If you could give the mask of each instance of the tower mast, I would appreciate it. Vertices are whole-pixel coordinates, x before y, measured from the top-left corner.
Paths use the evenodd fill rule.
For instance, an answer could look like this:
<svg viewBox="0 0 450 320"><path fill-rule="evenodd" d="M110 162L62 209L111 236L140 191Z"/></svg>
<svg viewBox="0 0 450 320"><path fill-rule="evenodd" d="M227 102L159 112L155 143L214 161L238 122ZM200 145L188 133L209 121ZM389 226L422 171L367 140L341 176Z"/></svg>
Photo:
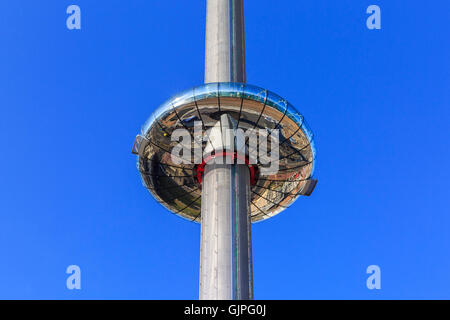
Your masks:
<svg viewBox="0 0 450 320"><path fill-rule="evenodd" d="M199 299L208 300L220 299L225 300L240 299L244 300L253 299L252 249L250 207L250 176L248 166L241 164L221 164L213 163L206 165L202 187L201 224L200 283ZM205 83L224 82L246 82L245 54L244 15L244 7L243 0L207 0L207 6L205 58ZM214 141L224 141L225 129L235 129L232 119L227 114L223 114L220 119L220 138ZM223 146L223 151L228 151Z"/></svg>

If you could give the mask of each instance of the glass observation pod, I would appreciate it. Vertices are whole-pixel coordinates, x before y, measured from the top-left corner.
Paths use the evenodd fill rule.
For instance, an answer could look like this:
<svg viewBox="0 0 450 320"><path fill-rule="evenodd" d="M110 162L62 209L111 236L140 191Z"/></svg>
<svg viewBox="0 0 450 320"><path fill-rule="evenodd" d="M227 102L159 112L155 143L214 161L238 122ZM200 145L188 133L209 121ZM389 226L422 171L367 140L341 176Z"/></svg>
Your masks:
<svg viewBox="0 0 450 320"><path fill-rule="evenodd" d="M268 157L272 151L272 144L268 138L266 158L262 155L258 156L251 188L251 213L252 223L272 217L287 208L301 195L310 196L318 181L312 178L314 169L315 153L313 134L302 115L286 100L274 93L253 85L237 83L208 83L182 92L163 103L148 119L134 143L132 152L138 155L137 167L140 172L143 184L159 202L172 212L192 221L200 222L201 206L201 178L193 159L188 163L180 163L171 157L172 148L180 142L170 140L175 129L185 129L191 137L191 150L200 147L204 149L207 138L196 136L199 132L193 129L201 123L201 133L214 126L223 114L229 114L235 121L235 127L247 132L259 132L258 129L265 129L269 135L275 128L279 132L278 144L279 154L276 160ZM262 169L276 162L277 171L266 173ZM252 149L252 145L246 140L246 153L258 151Z"/></svg>

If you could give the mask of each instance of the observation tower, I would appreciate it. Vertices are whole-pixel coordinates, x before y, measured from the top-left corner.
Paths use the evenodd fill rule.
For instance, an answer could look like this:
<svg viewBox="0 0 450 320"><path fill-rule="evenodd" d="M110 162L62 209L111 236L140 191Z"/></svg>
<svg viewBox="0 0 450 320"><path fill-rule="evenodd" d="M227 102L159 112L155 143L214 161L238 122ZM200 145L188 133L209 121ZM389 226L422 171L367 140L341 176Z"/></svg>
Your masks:
<svg viewBox="0 0 450 320"><path fill-rule="evenodd" d="M144 125L133 146L132 152L137 155L137 165L143 184L157 201L173 213L194 222L201 223L200 286L199 299L244 300L253 299L253 289L251 223L271 218L287 208L300 196L310 196L317 182L313 177L315 154L313 135L304 118L287 100L270 91L246 83L244 20L244 9L243 0L207 0L205 75L205 84L189 89L174 96L157 108Z"/></svg>

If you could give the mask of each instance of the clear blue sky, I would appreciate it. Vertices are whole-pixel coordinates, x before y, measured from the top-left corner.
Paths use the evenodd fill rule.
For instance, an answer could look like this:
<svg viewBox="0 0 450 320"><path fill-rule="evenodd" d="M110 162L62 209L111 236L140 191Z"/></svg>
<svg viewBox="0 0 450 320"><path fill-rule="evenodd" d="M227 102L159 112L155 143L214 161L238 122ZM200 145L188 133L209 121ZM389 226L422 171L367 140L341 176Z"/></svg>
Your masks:
<svg viewBox="0 0 450 320"><path fill-rule="evenodd" d="M87 299L198 299L200 226L172 215L154 201L141 184L131 151L132 141L149 115L169 96L203 82L205 1L143 0L0 1L0 150L0 298ZM268 88L288 99L304 114L316 136L317 156L316 175L320 182L311 198L301 198L287 211L253 227L255 299L338 299L450 298L450 218L449 167L450 73L449 1L356 0L246 1L247 74L249 83ZM72 3L82 7L82 30L72 32L66 28L66 7ZM74 263L82 267L82 290L66 290L66 267ZM375 3L382 9L382 30L373 31L366 29L366 8ZM366 267L373 264L381 266L381 291L366 289Z"/></svg>

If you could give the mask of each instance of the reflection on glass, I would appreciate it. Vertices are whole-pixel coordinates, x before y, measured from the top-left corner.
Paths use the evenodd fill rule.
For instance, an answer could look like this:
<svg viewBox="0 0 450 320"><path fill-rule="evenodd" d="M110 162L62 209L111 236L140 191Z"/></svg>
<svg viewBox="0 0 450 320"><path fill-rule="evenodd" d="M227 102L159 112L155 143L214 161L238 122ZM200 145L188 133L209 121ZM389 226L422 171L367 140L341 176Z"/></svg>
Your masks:
<svg viewBox="0 0 450 320"><path fill-rule="evenodd" d="M287 101L281 97L274 93L269 91L268 94L268 96L266 104L275 108L282 113L285 114L287 106L288 106Z"/></svg>
<svg viewBox="0 0 450 320"><path fill-rule="evenodd" d="M185 91L177 95L173 98L171 100L173 107L178 107L184 104L186 104L194 101L194 93L192 88L190 89Z"/></svg>
<svg viewBox="0 0 450 320"><path fill-rule="evenodd" d="M197 101L214 97L218 97L219 95L219 84L217 83L209 83L204 85L196 87L192 90L195 96L195 100Z"/></svg>
<svg viewBox="0 0 450 320"><path fill-rule="evenodd" d="M246 99L253 100L261 103L265 103L267 99L268 91L268 90L257 87L255 86L247 85L245 86L244 97Z"/></svg>
<svg viewBox="0 0 450 320"><path fill-rule="evenodd" d="M222 97L231 97L242 98L244 95L245 85L241 83L219 83L219 95Z"/></svg>
<svg viewBox="0 0 450 320"><path fill-rule="evenodd" d="M304 123L304 118L289 102L286 114L287 118L288 117L293 121L299 126L302 126L303 121Z"/></svg>

